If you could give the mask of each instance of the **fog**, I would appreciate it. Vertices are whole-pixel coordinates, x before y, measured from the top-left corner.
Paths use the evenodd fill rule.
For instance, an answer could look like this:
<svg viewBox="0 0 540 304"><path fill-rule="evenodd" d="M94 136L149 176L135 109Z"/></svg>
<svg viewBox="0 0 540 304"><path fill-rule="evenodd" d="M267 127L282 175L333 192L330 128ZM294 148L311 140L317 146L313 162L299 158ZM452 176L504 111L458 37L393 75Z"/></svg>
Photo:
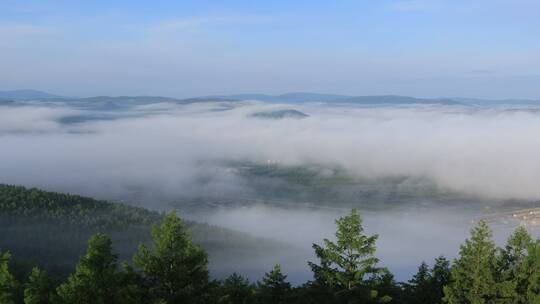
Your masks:
<svg viewBox="0 0 540 304"><path fill-rule="evenodd" d="M285 256L268 255L245 263L243 269L251 275L259 275L276 262L281 262L294 280L299 281L309 275L306 260L311 258L311 244L333 235L335 218L345 213L359 202L336 205L331 201L307 208L248 203L259 198L258 190L253 187L253 180L239 173L238 168L246 163L284 167L317 165L323 178L327 169L341 168L347 176L375 181L388 177L406 177L424 181L439 191L460 194L460 204L450 200L446 205L429 206L430 197L422 197L423 207L393 208L387 211L363 211L367 232L380 234L378 255L382 264L390 267L401 279L405 279L422 260L431 260L441 254L453 257L464 239L476 212L463 207L480 210L512 201L532 201L540 199L538 152L540 148L540 115L535 108L483 107L431 105L393 106L367 106L315 104L285 105L247 101L243 102L209 102L180 105L164 103L134 107L124 111L100 112L61 104L51 105L0 106L0 183L17 184L117 200L158 210L176 207L189 218L279 241L296 246ZM292 108L310 116L303 118L266 119L250 116L254 113L269 112ZM192 202L219 202L219 198L242 200L242 204L199 208ZM496 238L503 240L508 229L501 229ZM66 117L94 117L72 122Z"/></svg>
<svg viewBox="0 0 540 304"><path fill-rule="evenodd" d="M205 186L222 191L237 191L236 182L231 174L216 167L216 162L227 160L262 162L277 160L284 166L311 163L344 167L350 174L370 178L389 176L409 176L427 178L439 187L491 199L538 199L540 195L536 182L540 176L540 163L536 160L540 146L540 138L534 136L540 129L540 119L536 112L524 110L459 108L454 106L370 107L304 105L294 107L311 116L305 119L266 120L249 117L249 113L288 106L251 103L236 105L230 110L222 110L219 104L205 103L182 106L164 104L139 107L132 111L140 116L63 125L57 120L82 111L56 107L2 107L0 112L1 156L4 160L0 166L1 181L49 187L80 187L80 191L92 193L122 192L126 186L140 185L146 188L180 195L195 191L193 183L203 175L213 180Z"/></svg>
<svg viewBox="0 0 540 304"><path fill-rule="evenodd" d="M209 223L241 231L248 231L253 235L285 241L290 246L289 250L285 250L267 253L259 253L258 257L252 261L242 260L243 267L248 267L246 273L253 279L259 278L276 263L280 263L293 282L299 283L310 278L307 260L318 262L311 247L313 243L323 244L323 238L334 239L335 218L345 215L346 210L340 211L296 209L281 209L265 206L254 206L225 210L220 210L204 217ZM434 258L443 254L448 257L454 257L468 232L469 224L466 220L460 220L455 214L443 215L439 212L428 212L424 214L407 213L403 214L394 212L384 213L362 212L366 234L379 234L377 256L380 260L380 266L388 267L399 280L408 280L421 261L432 262ZM225 273L233 271L236 265L229 267L216 267ZM505 233L499 233L496 237L503 237Z"/></svg>

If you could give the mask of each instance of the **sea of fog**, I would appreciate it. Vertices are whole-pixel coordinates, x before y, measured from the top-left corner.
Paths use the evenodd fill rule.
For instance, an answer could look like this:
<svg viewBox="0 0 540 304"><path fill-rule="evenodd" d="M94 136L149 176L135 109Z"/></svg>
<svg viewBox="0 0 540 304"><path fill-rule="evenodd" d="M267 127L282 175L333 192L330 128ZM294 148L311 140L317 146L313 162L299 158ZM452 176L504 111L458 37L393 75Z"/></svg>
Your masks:
<svg viewBox="0 0 540 304"><path fill-rule="evenodd" d="M313 278L307 261L318 262L311 247L313 243L323 244L323 238L334 239L335 225L334 221L337 217L345 215L349 210L337 211L298 208L294 209L259 205L259 206L224 209L208 213L192 219L203 219L209 223L241 231L246 231L253 235L285 242L288 248L284 250L279 248L274 251L263 251L241 260L231 259L225 264L220 261L214 262L213 269L218 276L225 276L235 271L239 271L253 280L257 280L276 263L280 264L293 283L301 283ZM379 266L388 268L399 281L408 281L417 270L422 260L432 265L435 258L442 255L450 259L455 257L477 218L473 215L455 210L444 209L420 210L411 208L408 212L361 212L366 234L378 234L376 255L380 260ZM517 226L512 224L502 225L497 223L492 225L495 240L498 245L503 246L508 236ZM535 236L540 236L539 230L531 227L529 231Z"/></svg>
<svg viewBox="0 0 540 304"><path fill-rule="evenodd" d="M17 184L117 200L157 210L164 210L174 206L189 218L289 244L290 250L258 253L249 259L210 262L217 276L237 270L257 279L275 263L280 263L295 283L311 278L306 261L313 258L311 244L333 236L334 220L358 204L354 201L337 206L329 199L323 206L293 207L276 204L230 204L209 208L204 199L257 197L257 193L248 179L226 165L231 162L289 167L315 164L321 168L341 168L348 176L370 180L399 176L425 180L438 191L456 193L465 198L458 204L452 201L429 205L429 197L425 198L421 208L415 205L401 208L369 208L361 210L367 234L379 234L377 257L402 280L407 280L422 260L430 262L439 255L455 256L479 211L523 201L533 202L540 198L540 162L537 155L540 150L540 115L536 108L496 107L480 107L453 105L360 106L347 104L274 104L248 101L244 102L204 102L188 104L160 103L136 106L114 111L100 111L59 103L37 103L0 107L0 183ZM494 226L496 239L502 243L512 226ZM293 109L307 116L271 116ZM199 210L193 203L183 212L183 201L205 203Z"/></svg>

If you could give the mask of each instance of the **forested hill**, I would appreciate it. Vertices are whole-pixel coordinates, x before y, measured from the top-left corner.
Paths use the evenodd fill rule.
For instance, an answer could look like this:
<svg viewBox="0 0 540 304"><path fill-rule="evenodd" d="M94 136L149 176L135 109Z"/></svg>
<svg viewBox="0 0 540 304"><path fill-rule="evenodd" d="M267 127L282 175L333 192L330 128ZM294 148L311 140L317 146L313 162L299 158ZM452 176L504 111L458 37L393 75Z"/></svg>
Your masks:
<svg viewBox="0 0 540 304"><path fill-rule="evenodd" d="M435 259L433 268L422 262L416 274L407 282L396 282L391 272L382 265L376 255L377 235L365 235L360 215L354 208L350 213L336 220L335 242L324 238L322 245L313 244L315 259L306 262L313 272L313 280L293 288L278 264L254 285L235 272L223 281L210 280L208 269L207 252L194 244L185 226L174 211L164 215L141 209L74 196L12 186L0 186L0 303L62 303L165 303L222 304L251 303L257 304L296 303L300 304L383 303L415 304L420 303L540 303L540 240L534 239L524 227L519 227L508 239L504 247L496 247L491 230L484 220L472 227L470 238L460 247L458 256L451 262L442 256ZM194 227L208 227L206 234L227 236L218 229L191 223L193 236L197 239ZM229 245L216 251L226 252L240 244L226 240L223 244ZM150 239L147 224L160 221ZM133 268L126 264L120 267L119 261L127 260L133 255ZM242 251L256 255L253 247L243 247ZM107 232L94 234L86 244L85 236L93 232ZM217 259L222 264L231 263L231 259ZM147 244L136 248L141 240ZM12 264L12 256L20 260ZM85 220L79 226L77 220Z"/></svg>
<svg viewBox="0 0 540 304"><path fill-rule="evenodd" d="M129 260L140 243L148 243L151 238L150 234L151 226L160 222L164 214L141 208L74 195L45 191L17 186L0 184L0 251L10 250L21 262L40 265L53 274L62 277L71 271L74 264L85 250L88 238L95 233L105 233L110 235L121 258ZM190 231L195 242L201 245L212 255L237 255L255 250L265 250L261 247L274 245L249 235L201 223L185 221L185 225Z"/></svg>
<svg viewBox="0 0 540 304"><path fill-rule="evenodd" d="M30 220L55 224L72 225L80 229L101 229L105 230L116 229L121 230L139 226L147 226L158 222L161 217L159 213L144 209L117 203L113 203L75 195L44 191L34 188L30 189L20 186L4 185L0 184L0 213L3 221L26 222Z"/></svg>

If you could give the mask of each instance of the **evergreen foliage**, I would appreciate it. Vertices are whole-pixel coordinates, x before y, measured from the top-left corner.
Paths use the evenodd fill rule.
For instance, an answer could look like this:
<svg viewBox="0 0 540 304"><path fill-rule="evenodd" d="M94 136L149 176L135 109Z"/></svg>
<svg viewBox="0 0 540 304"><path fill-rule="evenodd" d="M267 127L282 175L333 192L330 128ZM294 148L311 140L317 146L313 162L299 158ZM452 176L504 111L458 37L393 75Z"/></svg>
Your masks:
<svg viewBox="0 0 540 304"><path fill-rule="evenodd" d="M430 302L436 304L443 303L444 293L444 286L448 285L450 281L451 277L451 273L450 262L444 256L440 256L435 259L434 265L431 271Z"/></svg>
<svg viewBox="0 0 540 304"><path fill-rule="evenodd" d="M173 209L164 219L160 227L153 227L152 231L153 241L153 248L149 249L146 245L141 245L134 259L135 264L147 279L147 285L151 294L155 296L156 300L163 300L167 303L196 303L208 284L207 255L202 248L193 243L181 220Z"/></svg>
<svg viewBox="0 0 540 304"><path fill-rule="evenodd" d="M112 242L107 236L100 234L96 234L89 240L87 253L82 257L76 267L75 273L70 276L66 282L60 285L57 289L58 296L62 303L94 303L98 304L117 303L119 300L118 276L117 272L118 268L117 260L117 256L112 253Z"/></svg>
<svg viewBox="0 0 540 304"><path fill-rule="evenodd" d="M247 304L253 302L254 293L254 289L247 279L237 273L233 273L222 282L219 293L218 302L220 304Z"/></svg>
<svg viewBox="0 0 540 304"><path fill-rule="evenodd" d="M145 209L93 199L76 195L42 191L34 188L30 189L24 187L0 184L0 209L4 222L9 218L13 224L22 219L31 219L45 223L55 223L60 222L64 225L82 228L96 228L103 231L111 229L126 228L134 226L147 226L156 223L160 220L160 214Z"/></svg>
<svg viewBox="0 0 540 304"><path fill-rule="evenodd" d="M525 258L523 267L521 269L520 278L526 278L523 285L519 287L517 297L525 303L540 303L540 240L537 240L530 244L527 251L527 257Z"/></svg>
<svg viewBox="0 0 540 304"><path fill-rule="evenodd" d="M51 299L52 295L51 285L48 277L46 273L37 267L34 267L31 272L29 276L28 281L25 285L24 294L24 304L47 304L51 303Z"/></svg>
<svg viewBox="0 0 540 304"><path fill-rule="evenodd" d="M465 241L465 244L461 246L458 258L454 261L451 272L451 276L452 280L445 290L445 297L449 304L462 304L469 303L473 304L496 303L499 284L496 280L496 246L492 239L492 233L489 227L484 221L480 221L477 226L471 230L471 237Z"/></svg>
<svg viewBox="0 0 540 304"><path fill-rule="evenodd" d="M288 298L291 292L291 284L286 281L287 276L282 273L280 265L276 264L271 271L266 273L263 278L261 282L258 282L257 287L257 293L258 303L265 304L269 304L273 303L278 304L287 303Z"/></svg>
<svg viewBox="0 0 540 304"><path fill-rule="evenodd" d="M16 303L17 297L17 290L18 286L16 281L14 277L11 273L9 268L9 264L11 257L10 252L0 253L0 303L5 304L12 304Z"/></svg>
<svg viewBox="0 0 540 304"><path fill-rule="evenodd" d="M356 209L353 209L350 214L336 220L337 230L335 234L336 242L324 239L324 246L313 244L316 256L321 260L319 264L309 262L309 265L314 273L315 278L319 284L328 288L335 290L336 296L343 299L355 299L374 300L380 297L378 293L369 282L367 278L376 276L382 269L375 267L379 260L374 256L376 249L375 243L378 237L378 235L368 236L363 233L362 221Z"/></svg>
<svg viewBox="0 0 540 304"><path fill-rule="evenodd" d="M46 271L52 281L63 281L72 271L74 266L86 252L88 239L97 232L107 234L115 245L116 253L120 260L129 260L138 248L140 243L148 244L152 243L151 226L160 223L164 214L141 208L74 195L51 192L30 188L0 184L0 248L8 250L15 258L11 262L15 266L13 274L18 280L24 281L34 265L39 265L42 270ZM261 242L260 238L218 227L189 221L184 221L185 226L193 237L195 243L199 244L211 254L225 258L233 256L248 255L252 251L262 251L284 245L269 241Z"/></svg>
<svg viewBox="0 0 540 304"><path fill-rule="evenodd" d="M430 303L431 298L430 293L430 287L432 279L430 270L428 265L424 262L422 262L418 269L417 273L409 281L407 286L410 290L410 298L415 300L421 303Z"/></svg>
<svg viewBox="0 0 540 304"><path fill-rule="evenodd" d="M134 265L119 262L118 254L113 252L112 239L103 233L94 234L89 240L86 251L80 258L73 273L60 282L50 279L45 271L37 267L27 270L25 283L21 285L16 280L23 281L22 271L19 263L13 263L10 252L0 253L0 304L95 304L153 304L157 303L234 304L252 303L256 304L277 303L307 304L326 303L392 303L407 304L428 303L491 304L506 303L511 304L540 303L540 240L534 240L523 226L516 229L503 248L497 248L492 239L490 227L482 221L471 230L471 235L460 248L459 255L452 263L442 256L435 259L432 267L422 261L416 274L406 283L398 283L387 269L377 266L379 261L375 256L377 235L365 235L360 216L356 210L336 220L335 242L324 238L323 245L313 245L319 263L308 262L315 279L297 287L292 286L278 264L254 285L239 274L234 273L222 281L209 281L207 253L193 242L188 229L174 211L154 221L161 224L152 228L152 245L141 244L133 259ZM6 193L16 194L24 192L19 198L32 200L32 191L10 186L0 187L0 206L9 209L13 201ZM24 216L35 216L45 220L49 214L17 213L10 213L12 224ZM50 198L63 198L36 191L34 204ZM93 219L86 222L101 227L106 221ZM68 210L71 206L67 198L65 205L57 208ZM59 211L59 214L72 214L67 211ZM123 223L130 225L127 219Z"/></svg>
<svg viewBox="0 0 540 304"><path fill-rule="evenodd" d="M443 288L450 282L450 263L445 257L439 256L435 261L433 267L431 268L424 262L421 263L416 274L407 283L403 284L404 288L402 303L432 303L434 304L443 303L442 299L444 295Z"/></svg>
<svg viewBox="0 0 540 304"><path fill-rule="evenodd" d="M499 275L501 297L505 298L510 303L520 304L523 303L529 303L526 296L526 291L528 287L530 277L529 268L525 263L528 255L528 251L532 244L532 238L524 227L519 227L509 238L505 247L500 250L500 255L498 259Z"/></svg>

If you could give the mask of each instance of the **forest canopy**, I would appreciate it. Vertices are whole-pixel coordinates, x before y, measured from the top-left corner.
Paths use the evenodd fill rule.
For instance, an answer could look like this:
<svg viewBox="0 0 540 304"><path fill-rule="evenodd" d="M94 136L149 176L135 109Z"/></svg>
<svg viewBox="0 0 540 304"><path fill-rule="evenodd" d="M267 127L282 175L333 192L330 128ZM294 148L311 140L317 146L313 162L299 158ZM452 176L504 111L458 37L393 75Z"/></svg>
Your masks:
<svg viewBox="0 0 540 304"><path fill-rule="evenodd" d="M236 272L222 280L215 280L208 271L208 252L193 240L188 224L179 218L174 210L165 215L138 208L123 206L82 197L5 185L0 187L3 220L16 225L26 219L38 220L45 225L57 222L75 227L78 219L82 222L82 230L96 226L106 231L116 226L115 219L129 227L146 227L150 236L132 251L129 259L120 258L115 250L114 241L106 232L95 233L89 237L85 251L78 258L69 274L53 276L39 265L28 266L32 261L23 256L27 265L16 262L18 257L12 253L4 235L0 257L0 303L7 303L536 303L540 298L540 240L534 240L524 227L519 227L509 238L505 246L501 248L495 245L490 228L484 221L478 222L460 248L458 257L451 261L442 256L436 258L431 267L423 261L414 276L406 282L397 282L391 272L381 264L377 256L377 235L365 235L362 219L358 211L354 209L348 214L336 220L335 237L312 245L316 260L306 262L312 269L313 279L295 286L290 283L278 263L257 282L252 282ZM51 212L38 213L45 205ZM104 214L104 210L112 212L109 217Z"/></svg>

